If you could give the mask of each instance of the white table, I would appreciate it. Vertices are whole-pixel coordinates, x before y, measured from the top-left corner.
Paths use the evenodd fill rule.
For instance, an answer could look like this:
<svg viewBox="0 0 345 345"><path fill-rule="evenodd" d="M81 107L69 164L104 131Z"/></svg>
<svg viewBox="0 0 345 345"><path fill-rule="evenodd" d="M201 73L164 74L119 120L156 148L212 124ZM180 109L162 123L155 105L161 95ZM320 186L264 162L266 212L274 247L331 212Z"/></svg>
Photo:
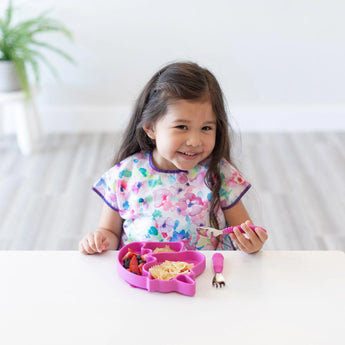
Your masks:
<svg viewBox="0 0 345 345"><path fill-rule="evenodd" d="M25 93L22 91L0 92L0 135L2 131L1 124L3 120L3 116L8 109L9 114L15 118L15 125L18 145L23 155L28 155L34 152L35 141L41 136L41 127L38 112L33 98L36 91L33 89L31 98L27 100Z"/></svg>
<svg viewBox="0 0 345 345"><path fill-rule="evenodd" d="M152 293L132 287L119 278L115 265L116 251L110 251L101 255L85 256L75 251L2 251L0 255L0 344L65 344L161 344L165 345L196 344L286 344L290 345L345 344L345 256L343 252L327 251L264 251L255 255L248 255L241 252L225 252L225 276L228 284L222 290L211 287L212 270L211 263L212 252L205 252L207 263L204 273L197 278L196 296L190 297L175 293Z"/></svg>

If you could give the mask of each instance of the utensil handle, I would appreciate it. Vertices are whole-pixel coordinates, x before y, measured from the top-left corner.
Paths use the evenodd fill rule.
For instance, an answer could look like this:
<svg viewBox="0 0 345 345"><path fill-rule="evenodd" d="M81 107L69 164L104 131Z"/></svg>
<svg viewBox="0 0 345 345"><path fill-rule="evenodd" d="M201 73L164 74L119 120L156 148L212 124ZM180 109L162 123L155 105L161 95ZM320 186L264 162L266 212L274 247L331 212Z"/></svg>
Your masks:
<svg viewBox="0 0 345 345"><path fill-rule="evenodd" d="M235 232L233 231L234 227L236 227L242 232L240 233L245 233L245 232L241 227L241 226L237 225L239 226L234 226L228 227L223 229L223 234L227 234ZM255 228L258 227L254 225L250 225L249 228L255 232ZM266 232L267 232L264 228L260 227L259 228L261 229Z"/></svg>
<svg viewBox="0 0 345 345"><path fill-rule="evenodd" d="M223 266L224 258L222 254L220 253L215 253L212 257L213 264L213 268L215 273L221 273L223 270Z"/></svg>

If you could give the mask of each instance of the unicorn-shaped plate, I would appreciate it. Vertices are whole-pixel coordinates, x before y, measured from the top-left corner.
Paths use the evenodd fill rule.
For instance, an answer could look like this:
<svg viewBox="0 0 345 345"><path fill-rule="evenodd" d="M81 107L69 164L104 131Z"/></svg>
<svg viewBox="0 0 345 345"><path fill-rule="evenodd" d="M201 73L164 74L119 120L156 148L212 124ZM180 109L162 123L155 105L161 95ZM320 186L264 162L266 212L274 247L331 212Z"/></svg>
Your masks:
<svg viewBox="0 0 345 345"><path fill-rule="evenodd" d="M206 264L205 256L198 251L188 250L184 250L184 242L132 242L120 249L117 259L117 267L119 275L131 286L144 289L150 292L156 291L163 292L168 292L175 291L188 296L194 296L196 287L195 278L204 271ZM194 264L189 273L182 273L169 280L162 280L153 278L149 270L153 266L161 264L167 260L172 261L179 261ZM123 267L123 258L128 252L129 248L139 255L146 255L146 262L142 268L142 275L134 274ZM152 253L157 248L163 248L167 246L175 252L166 252Z"/></svg>

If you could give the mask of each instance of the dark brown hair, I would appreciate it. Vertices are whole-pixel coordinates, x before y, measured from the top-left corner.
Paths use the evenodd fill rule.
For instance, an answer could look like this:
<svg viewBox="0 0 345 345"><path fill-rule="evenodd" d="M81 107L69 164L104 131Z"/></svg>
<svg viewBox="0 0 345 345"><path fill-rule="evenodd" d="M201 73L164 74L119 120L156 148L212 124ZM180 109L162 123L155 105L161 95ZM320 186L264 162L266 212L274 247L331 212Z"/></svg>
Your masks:
<svg viewBox="0 0 345 345"><path fill-rule="evenodd" d="M205 177L205 182L212 192L212 196L210 208L210 224L218 229L219 225L216 216L217 212L220 206L220 196L221 180L219 163L223 157L231 163L230 156L230 141L229 137L230 129L224 102L224 97L222 91L218 82L212 73L206 69L201 67L195 63L189 62L176 62L168 65L159 70L148 82L137 99L133 112L126 130L124 134L122 143L114 159L114 164L118 163L129 156L140 151L152 151L155 147L155 142L148 137L143 128L144 125L153 124L159 119L166 114L168 105L175 100L181 99L195 101L209 99L212 105L213 111L216 117L216 139L215 146L210 157L209 167Z"/></svg>

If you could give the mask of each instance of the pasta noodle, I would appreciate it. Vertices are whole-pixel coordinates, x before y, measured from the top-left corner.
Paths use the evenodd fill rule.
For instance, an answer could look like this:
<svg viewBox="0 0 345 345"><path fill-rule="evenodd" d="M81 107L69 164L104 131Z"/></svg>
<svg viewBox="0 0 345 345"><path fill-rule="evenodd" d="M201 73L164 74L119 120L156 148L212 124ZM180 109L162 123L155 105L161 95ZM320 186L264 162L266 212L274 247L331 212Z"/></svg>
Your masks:
<svg viewBox="0 0 345 345"><path fill-rule="evenodd" d="M173 250L167 245L164 247L160 248L158 247L154 249L153 253L166 252L175 252L175 250Z"/></svg>
<svg viewBox="0 0 345 345"><path fill-rule="evenodd" d="M185 262L179 261L171 261L167 260L165 261L159 265L152 266L149 270L153 278L161 280L168 280L172 279L178 275L181 274L186 274L190 272L190 270L194 265L193 263L189 264Z"/></svg>

